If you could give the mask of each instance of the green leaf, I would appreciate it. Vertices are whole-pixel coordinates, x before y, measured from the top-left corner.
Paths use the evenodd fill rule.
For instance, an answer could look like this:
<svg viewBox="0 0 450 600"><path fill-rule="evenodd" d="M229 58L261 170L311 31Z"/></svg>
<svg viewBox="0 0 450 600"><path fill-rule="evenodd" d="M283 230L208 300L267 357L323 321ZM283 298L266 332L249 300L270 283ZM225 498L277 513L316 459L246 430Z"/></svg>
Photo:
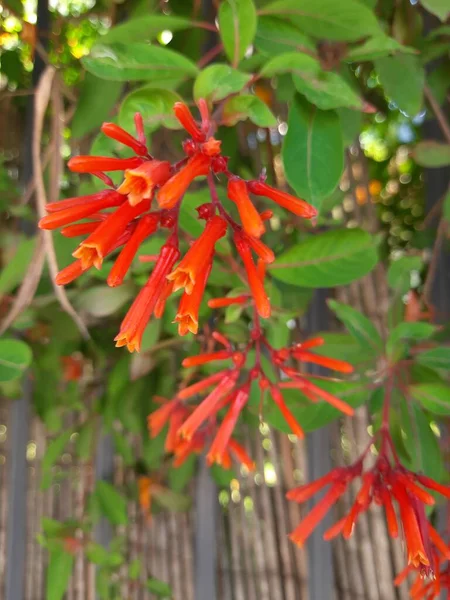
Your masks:
<svg viewBox="0 0 450 600"><path fill-rule="evenodd" d="M88 420L80 427L76 441L76 452L81 461L85 461L89 459L93 450L94 438L96 431L96 425L94 420Z"/></svg>
<svg viewBox="0 0 450 600"><path fill-rule="evenodd" d="M95 488L95 493L102 513L109 521L115 525L124 525L128 523L127 506L125 498L116 490L114 486L104 481L98 481Z"/></svg>
<svg viewBox="0 0 450 600"><path fill-rule="evenodd" d="M76 109L71 124L72 134L74 138L80 138L99 127L108 117L119 98L123 85L121 82L113 81L106 81L97 77L87 72L80 87L80 94L76 105Z"/></svg>
<svg viewBox="0 0 450 600"><path fill-rule="evenodd" d="M421 5L427 10L431 13L438 17L442 22L446 21L450 14L450 8L448 0L421 0Z"/></svg>
<svg viewBox="0 0 450 600"><path fill-rule="evenodd" d="M78 309L83 310L96 317L105 317L113 314L135 295L135 288L133 284L126 283L118 287L111 288L103 286L96 286L82 292L77 298L76 302Z"/></svg>
<svg viewBox="0 0 450 600"><path fill-rule="evenodd" d="M275 262L270 268L272 276L286 283L304 287L329 287L346 284L365 275L372 270L378 261L377 249L372 236L363 230L357 229L331 231L311 236L278 256Z"/></svg>
<svg viewBox="0 0 450 600"><path fill-rule="evenodd" d="M383 342L374 324L364 315L355 309L349 306L330 299L327 304L345 326L348 331L359 344L364 349L378 354L382 352L383 348Z"/></svg>
<svg viewBox="0 0 450 600"><path fill-rule="evenodd" d="M450 386L439 383L422 383L418 384L410 385L408 389L412 397L420 402L425 409L437 415L450 415Z"/></svg>
<svg viewBox="0 0 450 600"><path fill-rule="evenodd" d="M100 566L108 567L112 568L116 568L123 564L124 560L123 555L118 552L112 552L108 550L99 544L91 542L86 546L85 552L86 556L90 562Z"/></svg>
<svg viewBox="0 0 450 600"><path fill-rule="evenodd" d="M142 571L142 564L140 560L141 559L135 558L130 564L128 570L128 577L132 580L138 580Z"/></svg>
<svg viewBox="0 0 450 600"><path fill-rule="evenodd" d="M414 116L421 110L423 103L423 88L425 79L424 68L420 63L418 58L414 56L399 54L395 56L382 58L375 60L375 67L382 85L386 94L396 103L399 108L410 116Z"/></svg>
<svg viewBox="0 0 450 600"><path fill-rule="evenodd" d="M289 22L286 22L280 19L272 17L259 17L258 24L254 44L258 51L271 56L295 50L299 52L316 52L315 44L295 26Z"/></svg>
<svg viewBox="0 0 450 600"><path fill-rule="evenodd" d="M51 550L49 557L49 562L46 575L46 600L62 600L68 587L69 581L72 573L74 562L74 556L60 549Z"/></svg>
<svg viewBox="0 0 450 600"><path fill-rule="evenodd" d="M411 463L409 467L416 472L421 472L437 481L441 481L447 477L447 471L443 463L442 454L436 435L430 426L429 421L419 405L403 400L400 405L401 419L401 426L404 434L403 439L406 449L411 459Z"/></svg>
<svg viewBox="0 0 450 600"><path fill-rule="evenodd" d="M446 346L441 346L420 352L416 357L416 361L422 365L426 366L433 369L450 369L450 347Z"/></svg>
<svg viewBox="0 0 450 600"><path fill-rule="evenodd" d="M379 24L373 12L368 8L356 0L342 0L338 3L334 0L279 0L265 6L259 13L287 19L307 34L319 39L354 41L382 33Z"/></svg>
<svg viewBox="0 0 450 600"><path fill-rule="evenodd" d="M159 597L164 598L168 598L172 597L172 590L170 586L166 583L158 579L152 577L152 578L147 579L146 584L147 589L153 594Z"/></svg>
<svg viewBox="0 0 450 600"><path fill-rule="evenodd" d="M2 269L0 275L0 295L9 293L22 281L35 249L37 238L23 238L18 244L12 257L7 252L3 258Z"/></svg>
<svg viewBox="0 0 450 600"><path fill-rule="evenodd" d="M63 453L65 448L69 442L73 431L69 430L64 432L50 442L45 452L44 456L42 460L42 469L44 473L49 471L50 469L61 456Z"/></svg>
<svg viewBox="0 0 450 600"><path fill-rule="evenodd" d="M167 30L174 32L192 27L192 21L181 17L151 14L130 19L122 23L111 28L105 35L101 37L101 42L107 44L118 42L127 44L130 40L137 42L149 41L156 37L162 31Z"/></svg>
<svg viewBox="0 0 450 600"><path fill-rule="evenodd" d="M190 497L161 486L155 486L152 487L152 491L155 501L163 507L171 511L178 512L184 512L190 509L191 503L191 499Z"/></svg>
<svg viewBox="0 0 450 600"><path fill-rule="evenodd" d="M361 131L363 122L362 113L357 111L346 108L339 108L337 112L339 116L341 124L344 146L347 147L353 144Z"/></svg>
<svg viewBox="0 0 450 600"><path fill-rule="evenodd" d="M210 467L209 471L213 480L219 488L228 488L232 480L235 479L236 475L233 469L225 469L219 465L214 464Z"/></svg>
<svg viewBox="0 0 450 600"><path fill-rule="evenodd" d="M175 79L183 79L193 77L198 73L198 69L194 63L181 54L166 48L140 43L132 43L124 44L116 43L109 45L98 45L93 48L89 56L83 58L82 62L87 71L102 79L121 81L151 80L158 83L171 82Z"/></svg>
<svg viewBox="0 0 450 600"><path fill-rule="evenodd" d="M443 205L443 216L447 222L448 223L450 223L450 189L446 194Z"/></svg>
<svg viewBox="0 0 450 600"><path fill-rule="evenodd" d="M265 65L261 71L260 76L267 77L282 73L291 73L296 89L320 109L325 110L341 107L349 107L362 110L362 100L358 95L338 73L323 70L318 60L307 55L293 52L277 55Z"/></svg>
<svg viewBox="0 0 450 600"><path fill-rule="evenodd" d="M208 67L201 71L195 82L193 91L195 100L203 98L211 102L215 102L224 98L230 94L240 92L251 79L251 75L240 72L227 65L217 64Z"/></svg>
<svg viewBox="0 0 450 600"><path fill-rule="evenodd" d="M173 107L175 103L181 100L180 96L171 90L155 88L153 85L147 85L133 91L125 97L121 105L118 118L119 123L126 131L134 131L134 116L136 112L140 112L143 118L145 127L148 131L152 132L161 127L172 129L178 129L181 127L173 113Z"/></svg>
<svg viewBox="0 0 450 600"><path fill-rule="evenodd" d="M218 19L219 31L223 44L225 52L233 65L237 66L239 62L244 56L247 49L252 43L256 32L257 18L256 9L252 0L223 0L220 5L218 13Z"/></svg>
<svg viewBox="0 0 450 600"><path fill-rule="evenodd" d="M413 150L413 156L416 162L423 167L432 168L436 168L450 165L450 144L446 144L430 140L426 140L417 143Z"/></svg>
<svg viewBox="0 0 450 600"><path fill-rule="evenodd" d="M195 455L191 455L183 464L178 467L171 467L168 473L168 482L171 489L175 492L181 492L187 485L194 475L197 463L197 458Z"/></svg>
<svg viewBox="0 0 450 600"><path fill-rule="evenodd" d="M417 256L404 256L394 261L388 267L387 278L389 286L397 291L398 293L403 294L409 290L411 286L411 272L416 271L420 271L423 265L421 257Z"/></svg>
<svg viewBox="0 0 450 600"><path fill-rule="evenodd" d="M134 464L135 460L135 455L133 449L126 438L124 434L119 432L113 431L113 438L115 450L120 454L124 461L125 465L130 466Z"/></svg>
<svg viewBox="0 0 450 600"><path fill-rule="evenodd" d="M410 53L414 54L418 52L413 48L404 46L395 40L395 39L385 35L380 35L367 39L361 44L350 49L345 56L345 60L351 62L359 62L370 61L390 55L396 52Z"/></svg>
<svg viewBox="0 0 450 600"><path fill-rule="evenodd" d="M238 122L248 118L259 127L276 127L277 121L275 117L265 103L256 96L250 95L232 96L225 102L222 115L223 121L227 126L233 126Z"/></svg>
<svg viewBox="0 0 450 600"><path fill-rule="evenodd" d="M322 111L297 97L289 112L288 125L288 130L282 149L282 154L287 180L299 196L317 207L323 199L330 195L339 182L344 167L344 154L342 134L339 118L335 112L329 111Z"/></svg>
<svg viewBox="0 0 450 600"><path fill-rule="evenodd" d="M12 339L0 339L0 382L8 382L16 379L22 376L32 360L32 352L29 346L23 341Z"/></svg>
<svg viewBox="0 0 450 600"><path fill-rule="evenodd" d="M141 346L141 352L144 352L148 350L151 350L159 338L161 330L161 319L154 319L150 320L145 329L142 337Z"/></svg>

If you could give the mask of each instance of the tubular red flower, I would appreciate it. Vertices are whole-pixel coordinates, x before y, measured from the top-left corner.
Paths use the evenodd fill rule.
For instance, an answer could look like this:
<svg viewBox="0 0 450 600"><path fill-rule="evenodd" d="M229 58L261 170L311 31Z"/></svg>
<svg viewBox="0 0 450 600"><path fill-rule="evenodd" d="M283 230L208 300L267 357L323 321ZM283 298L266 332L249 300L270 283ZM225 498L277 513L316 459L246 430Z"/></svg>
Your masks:
<svg viewBox="0 0 450 600"><path fill-rule="evenodd" d="M345 492L346 484L338 481L334 483L330 489L325 495L306 516L301 522L300 524L289 536L292 541L299 546L302 547L317 525L323 519L330 509L342 495Z"/></svg>
<svg viewBox="0 0 450 600"><path fill-rule="evenodd" d="M448 545L444 541L433 526L428 523L429 536L432 542L441 554L445 560L450 560L450 549Z"/></svg>
<svg viewBox="0 0 450 600"><path fill-rule="evenodd" d="M207 353L194 356L186 357L182 362L182 366L186 368L197 366L220 360L224 360L228 359L232 356L232 352L228 350L222 350L211 353Z"/></svg>
<svg viewBox="0 0 450 600"><path fill-rule="evenodd" d="M233 439L229 439L228 446L229 450L234 456L242 465L246 466L249 471L254 471L256 467L255 463L249 456L243 446L242 446L237 442ZM226 452L222 458L222 466L227 469L225 460L227 453Z"/></svg>
<svg viewBox="0 0 450 600"><path fill-rule="evenodd" d="M101 127L101 131L108 137L115 140L124 145L132 149L136 154L145 156L148 152L146 145L137 140L129 133L119 126L113 123L105 122Z"/></svg>
<svg viewBox="0 0 450 600"><path fill-rule="evenodd" d="M141 113L137 112L134 115L134 120L136 131L137 137L139 141L142 145L146 146L146 140L144 128L143 118Z"/></svg>
<svg viewBox="0 0 450 600"><path fill-rule="evenodd" d="M82 264L85 269L93 265L98 269L100 269L104 258L114 245L119 237L126 229L129 224L142 213L149 209L150 204L149 201L145 201L136 206L132 206L128 203L123 203L116 211L112 213L97 227L95 231L84 240L74 252L73 256L81 260Z"/></svg>
<svg viewBox="0 0 450 600"><path fill-rule="evenodd" d="M324 338L320 337L315 337L298 344L294 347L295 349L304 350L323 345L325 342Z"/></svg>
<svg viewBox="0 0 450 600"><path fill-rule="evenodd" d="M196 280L210 262L216 242L225 235L227 228L227 224L225 220L218 216L214 216L210 221L208 221L204 230L200 236L194 243L180 262L173 272L168 275L168 280L174 282L174 291L184 288L187 295L192 294Z"/></svg>
<svg viewBox="0 0 450 600"><path fill-rule="evenodd" d="M124 159L111 157L97 156L74 156L68 162L68 166L71 171L81 173L94 173L100 171L118 171L128 169L133 169L139 166L143 161L143 159L138 157L126 158Z"/></svg>
<svg viewBox="0 0 450 600"><path fill-rule="evenodd" d="M266 231L262 220L258 212L249 197L245 181L237 177L233 177L229 179L227 188L228 198L236 204L244 231L250 236L258 238Z"/></svg>
<svg viewBox="0 0 450 600"><path fill-rule="evenodd" d="M415 477L421 484L429 489L433 490L446 497L450 499L450 487L440 484L429 477L421 474L415 474Z"/></svg>
<svg viewBox="0 0 450 600"><path fill-rule="evenodd" d="M263 284L252 259L250 247L244 240L241 235L236 232L234 236L234 240L237 250L243 261L249 284L258 314L263 318L269 318L271 313L271 308L269 300L265 292Z"/></svg>
<svg viewBox="0 0 450 600"><path fill-rule="evenodd" d="M84 200L86 197L78 205L55 211L41 219L38 224L39 228L43 229L52 230L88 217L97 212L104 209L120 206L126 201L126 197L114 191L109 190L104 193L102 198L93 200L88 202ZM62 201L61 204L66 201Z"/></svg>
<svg viewBox="0 0 450 600"><path fill-rule="evenodd" d="M211 159L203 154L196 154L188 160L186 164L161 187L158 193L157 198L158 205L162 208L169 209L176 205L187 190L191 183L196 177L208 174L210 167Z"/></svg>
<svg viewBox="0 0 450 600"><path fill-rule="evenodd" d="M432 495L422 488L417 485L406 475L402 473L396 472L394 476L399 482L402 485L411 493L421 502L431 506L435 504L435 500Z"/></svg>
<svg viewBox="0 0 450 600"><path fill-rule="evenodd" d="M156 186L163 184L169 179L171 171L170 163L166 161L151 160L143 163L135 169L126 169L124 175L125 179L119 187L117 191L122 194L127 195L129 203L134 206L143 200L152 198L153 193Z"/></svg>
<svg viewBox="0 0 450 600"><path fill-rule="evenodd" d="M202 380L184 388L179 391L177 395L179 399L185 400L210 387L225 377L225 375L229 373L228 369L214 374Z"/></svg>
<svg viewBox="0 0 450 600"><path fill-rule="evenodd" d="M177 314L173 322L178 324L178 329L179 335L183 336L190 332L194 334L198 333L198 324L199 326L198 316L201 303L212 266L212 255L209 262L203 268L203 270L198 272L195 276L195 282L191 292L189 295L186 288L181 298Z"/></svg>
<svg viewBox="0 0 450 600"><path fill-rule="evenodd" d="M164 285L161 293L158 299L154 309L154 314L155 318L160 319L164 312L166 303L169 297L173 291L173 286L172 282L166 281Z"/></svg>
<svg viewBox="0 0 450 600"><path fill-rule="evenodd" d="M152 313L163 288L167 275L180 255L178 248L171 244L165 244L161 249L160 255L148 280L137 296L127 314L122 322L119 333L115 339L117 347L126 346L130 352L139 351L143 333Z"/></svg>
<svg viewBox="0 0 450 600"><path fill-rule="evenodd" d="M226 307L234 305L245 304L249 299L249 295L239 295L241 296L217 298L208 300L208 307L215 309L220 308Z"/></svg>
<svg viewBox="0 0 450 600"><path fill-rule="evenodd" d="M295 502L302 503L308 500L320 490L330 483L337 481L345 474L345 470L341 468L335 468L325 475L315 481L302 485L291 490L286 494L286 498Z"/></svg>
<svg viewBox="0 0 450 600"><path fill-rule="evenodd" d="M182 126L191 136L196 142L205 142L206 137L195 120L187 105L181 102L175 102L173 109L175 116Z"/></svg>
<svg viewBox="0 0 450 600"><path fill-rule="evenodd" d="M297 421L292 413L286 405L282 394L276 386L272 385L270 388L272 397L279 409L282 414L284 419L291 429L294 434L301 439L305 438L303 430Z"/></svg>
<svg viewBox="0 0 450 600"><path fill-rule="evenodd" d="M354 413L354 409L346 403L308 380L298 375L298 373L292 369L284 367L283 370L290 376L296 377L293 382L282 382L279 387L286 388L293 387L302 390L306 395L311 394L324 400L348 416L352 416Z"/></svg>
<svg viewBox="0 0 450 600"><path fill-rule="evenodd" d="M324 541L329 541L341 534L345 524L347 517L348 516L345 516L342 518L324 532L323 537Z"/></svg>
<svg viewBox="0 0 450 600"><path fill-rule="evenodd" d="M198 429L207 418L216 413L223 398L229 394L233 388L239 375L239 370L228 371L212 392L209 393L202 402L198 405L179 430L180 437L190 440Z"/></svg>
<svg viewBox="0 0 450 600"><path fill-rule="evenodd" d="M399 532L397 520L394 507L391 498L390 494L384 486L381 490L381 499L385 509L387 525L389 534L392 538L398 537L398 532Z"/></svg>
<svg viewBox="0 0 450 600"><path fill-rule="evenodd" d="M45 207L46 212L52 213L84 205L89 205L94 202L104 200L108 198L118 198L118 193L114 190L103 190L100 192L78 197L69 198L46 204ZM127 198L122 196L120 199L123 201Z"/></svg>
<svg viewBox="0 0 450 600"><path fill-rule="evenodd" d="M54 282L58 285L66 285L70 283L76 279L83 274L84 270L80 260L77 260L60 271L57 275Z"/></svg>
<svg viewBox="0 0 450 600"><path fill-rule="evenodd" d="M427 556L424 545L422 536L417 519L416 514L411 504L411 500L406 490L398 483L394 480L392 488L399 507L401 520L403 528L408 555L408 563L417 568L426 568L430 567L430 563L431 557Z"/></svg>
<svg viewBox="0 0 450 600"><path fill-rule="evenodd" d="M99 222L103 219L99 219L95 221L91 221L83 223L75 224L67 226L61 230L61 234L65 237L70 238L82 236L91 233L97 229L99 225Z"/></svg>
<svg viewBox="0 0 450 600"><path fill-rule="evenodd" d="M159 221L159 215L155 214L149 214L142 217L139 221L135 229L130 238L120 253L113 266L108 276L107 281L108 285L112 287L121 285L126 274L142 242L150 235L156 231Z"/></svg>
<svg viewBox="0 0 450 600"><path fill-rule="evenodd" d="M230 443L230 440L238 419L249 398L249 385L246 385L237 391L237 393L228 411L217 432L208 454L207 457L207 461L209 465L215 463L221 465L225 454Z"/></svg>
<svg viewBox="0 0 450 600"><path fill-rule="evenodd" d="M178 405L179 403L178 397L174 399L169 401L163 399L165 403L160 407L151 413L147 418L147 424L150 436L153 438L159 435L159 434L167 423L170 417Z"/></svg>
<svg viewBox="0 0 450 600"><path fill-rule="evenodd" d="M300 361L312 363L340 372L345 373L352 373L354 369L352 365L348 362L336 359L315 354L301 348L299 349L294 349L292 352L292 356Z"/></svg>
<svg viewBox="0 0 450 600"><path fill-rule="evenodd" d="M275 256L272 250L261 241L253 237L246 236L246 240L252 249L264 263L269 264L275 260Z"/></svg>
<svg viewBox="0 0 450 600"><path fill-rule="evenodd" d="M262 196L269 198L284 208L297 215L304 218L311 218L317 216L317 210L312 206L303 200L297 198L285 192L276 189L260 181L249 181L247 183L249 191L255 195Z"/></svg>

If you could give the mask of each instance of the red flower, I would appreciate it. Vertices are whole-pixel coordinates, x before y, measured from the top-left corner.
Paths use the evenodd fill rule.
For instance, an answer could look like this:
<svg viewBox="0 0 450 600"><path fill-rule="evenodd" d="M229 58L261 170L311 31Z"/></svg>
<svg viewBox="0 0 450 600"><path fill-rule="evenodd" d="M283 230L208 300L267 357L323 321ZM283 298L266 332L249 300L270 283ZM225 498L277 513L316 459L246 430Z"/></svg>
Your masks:
<svg viewBox="0 0 450 600"><path fill-rule="evenodd" d="M236 204L244 231L250 236L258 238L266 231L262 220L258 212L249 197L246 183L241 179L237 177L231 177L228 182L228 197Z"/></svg>
<svg viewBox="0 0 450 600"><path fill-rule="evenodd" d="M210 465L214 463L221 465L230 443L230 440L238 419L249 398L250 386L247 384L238 390L232 401L229 409L216 434L207 456L207 461Z"/></svg>
<svg viewBox="0 0 450 600"><path fill-rule="evenodd" d="M137 168L139 166L144 162L142 158L136 157L122 159L118 158L98 156L83 156L72 157L68 162L68 166L71 171L81 173L92 173L104 171L118 171Z"/></svg>
<svg viewBox="0 0 450 600"><path fill-rule="evenodd" d="M122 184L119 186L117 191L122 194L128 195L128 200L131 205L134 206L143 200L152 198L153 192L156 186L164 184L169 179L171 171L170 163L166 161L161 161L153 160L145 162L133 169L126 169L124 174L125 178Z"/></svg>
<svg viewBox="0 0 450 600"><path fill-rule="evenodd" d="M148 152L146 145L140 141L137 140L127 132L119 126L115 124L104 122L101 127L101 131L107 136L130 148L138 155L142 156L146 156Z"/></svg>
<svg viewBox="0 0 450 600"><path fill-rule="evenodd" d="M214 309L226 307L234 305L244 304L248 302L250 296L246 295L239 295L239 296L210 299L208 302L209 307Z"/></svg>
<svg viewBox="0 0 450 600"><path fill-rule="evenodd" d="M249 245L239 233L235 231L234 240L238 252L244 264L249 284L258 314L263 318L269 318L271 313L271 308L269 300L264 289L263 283L258 273L252 258L251 251Z"/></svg>
<svg viewBox="0 0 450 600"><path fill-rule="evenodd" d="M212 255L210 260L196 276L196 279L190 294L188 294L186 288L181 298L178 310L174 322L178 323L178 331L179 335L183 336L190 332L197 335L199 325L198 316L201 303L205 290L207 281L212 267Z"/></svg>
<svg viewBox="0 0 450 600"><path fill-rule="evenodd" d="M51 213L40 220L38 224L41 229L56 229L60 227L91 216L101 210L123 205L127 197L112 190L107 190L97 194L64 200L46 205L47 211Z"/></svg>
<svg viewBox="0 0 450 600"><path fill-rule="evenodd" d="M162 186L159 191L157 197L158 205L162 208L170 209L175 206L185 193L192 182L196 177L208 174L210 167L210 158L202 154L196 154L189 159L185 165Z"/></svg>
<svg viewBox="0 0 450 600"><path fill-rule="evenodd" d="M151 275L146 283L137 296L127 314L122 322L119 333L115 339L117 348L126 345L130 352L139 351L143 333L155 307L157 301L163 289L167 276L180 254L178 248L170 243L166 243L162 248L159 256Z"/></svg>
<svg viewBox="0 0 450 600"><path fill-rule="evenodd" d="M199 406L196 407L194 411L183 424L179 431L179 435L185 439L190 440L203 422L218 411L222 406L222 400L232 391L239 376L239 370L235 369L226 372L221 380L212 392L209 393Z"/></svg>
<svg viewBox="0 0 450 600"><path fill-rule="evenodd" d="M142 217L137 224L136 228L120 253L113 266L107 279L108 285L114 287L121 284L142 242L150 235L156 231L159 221L159 215L155 214L149 214Z"/></svg>
<svg viewBox="0 0 450 600"><path fill-rule="evenodd" d="M250 192L256 195L268 197L282 207L297 215L304 218L311 218L317 216L317 210L312 206L303 200L297 198L285 192L276 189L260 181L249 181L247 184Z"/></svg>
<svg viewBox="0 0 450 600"><path fill-rule="evenodd" d="M83 269L86 269L93 265L98 269L100 269L104 258L114 245L120 235L124 233L128 225L137 217L144 212L149 209L149 200L132 207L128 202L122 204L115 212L110 214L98 227L97 229L82 242L73 254L74 257L81 260Z"/></svg>
<svg viewBox="0 0 450 600"><path fill-rule="evenodd" d="M188 295L192 294L196 281L210 262L216 242L225 235L227 228L227 224L225 220L215 215L210 221L208 221L204 230L200 236L194 243L180 262L173 272L168 275L168 280L174 282L174 292L183 287Z"/></svg>
<svg viewBox="0 0 450 600"><path fill-rule="evenodd" d="M408 471L397 461L392 467L386 455L386 448L392 444L389 434L382 432L382 443L379 457L373 469L361 475L364 455L353 465L335 469L320 479L292 490L287 495L288 499L301 503L305 502L327 485L331 486L327 493L304 519L291 535L291 539L300 545L304 543L314 529L331 507L346 490L349 483L358 476L362 476L362 485L348 514L325 532L324 538L329 540L341 533L346 539L351 536L359 515L368 509L372 501L384 506L390 535L395 539L398 535L399 530L392 500L397 502L406 546L409 564L425 576L431 576L433 572L433 545L438 546L443 554L450 556L450 552L435 530L431 530L425 514L424 504L433 504L435 499L416 483L420 476ZM449 488L444 488L446 493L450 493Z"/></svg>
<svg viewBox="0 0 450 600"><path fill-rule="evenodd" d="M183 127L190 135L196 142L204 142L206 138L205 134L198 125L191 113L187 105L181 102L176 102L173 108L175 115L177 119Z"/></svg>

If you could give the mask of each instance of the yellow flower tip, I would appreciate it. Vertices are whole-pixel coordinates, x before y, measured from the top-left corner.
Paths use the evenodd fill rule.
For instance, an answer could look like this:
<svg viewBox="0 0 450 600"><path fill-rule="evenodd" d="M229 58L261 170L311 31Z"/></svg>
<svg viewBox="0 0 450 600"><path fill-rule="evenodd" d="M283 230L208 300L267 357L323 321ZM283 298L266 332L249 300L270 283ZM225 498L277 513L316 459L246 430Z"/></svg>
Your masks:
<svg viewBox="0 0 450 600"><path fill-rule="evenodd" d="M89 269L91 266L95 266L99 270L102 268L103 257L97 245L93 244L86 243L82 243L75 251L72 255L73 256L81 261L81 266L83 270Z"/></svg>
<svg viewBox="0 0 450 600"><path fill-rule="evenodd" d="M128 201L131 206L135 206L141 202L142 200L150 198L154 186L153 182L149 176L139 171L139 169L125 170L125 178L124 180L117 190L121 194L128 195Z"/></svg>
<svg viewBox="0 0 450 600"><path fill-rule="evenodd" d="M168 275L167 278L169 281L173 281L173 292L184 288L186 294L191 295L194 287L195 281L189 268L184 269L182 268L176 268L173 272Z"/></svg>

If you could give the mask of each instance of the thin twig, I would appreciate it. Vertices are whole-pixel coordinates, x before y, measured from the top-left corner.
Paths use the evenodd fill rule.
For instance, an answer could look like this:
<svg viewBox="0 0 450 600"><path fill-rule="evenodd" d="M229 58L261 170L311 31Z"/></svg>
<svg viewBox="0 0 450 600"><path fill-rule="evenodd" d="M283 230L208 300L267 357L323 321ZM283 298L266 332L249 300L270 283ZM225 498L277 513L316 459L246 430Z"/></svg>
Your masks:
<svg viewBox="0 0 450 600"><path fill-rule="evenodd" d="M444 135L448 143L450 143L450 126L444 112L435 97L428 84L425 84L424 89L424 93L434 113Z"/></svg>
<svg viewBox="0 0 450 600"><path fill-rule="evenodd" d="M437 235L433 250L433 251L423 289L423 297L426 304L430 304L431 298L432 287L436 273L441 249L447 229L447 223L445 219L441 218L437 231Z"/></svg>
<svg viewBox="0 0 450 600"><path fill-rule="evenodd" d="M36 247L20 287L9 311L3 320L0 324L0 335L2 335L22 312L30 305L33 299L40 280L45 260L45 249L42 231L38 236Z"/></svg>
<svg viewBox="0 0 450 600"><path fill-rule="evenodd" d="M50 99L56 71L53 67L49 66L45 70L41 77L36 91L34 115L32 151L35 183L36 187L36 201L38 213L41 218L45 215L45 207L47 200L43 174L43 167L41 159L41 144L45 115ZM58 272L58 264L51 231L44 230L43 235L44 245L51 279L55 295L64 311L71 316L84 338L89 340L90 336L85 324L71 304L64 289L56 284L54 280ZM55 152L60 152L58 147ZM61 118L57 114L56 118Z"/></svg>

